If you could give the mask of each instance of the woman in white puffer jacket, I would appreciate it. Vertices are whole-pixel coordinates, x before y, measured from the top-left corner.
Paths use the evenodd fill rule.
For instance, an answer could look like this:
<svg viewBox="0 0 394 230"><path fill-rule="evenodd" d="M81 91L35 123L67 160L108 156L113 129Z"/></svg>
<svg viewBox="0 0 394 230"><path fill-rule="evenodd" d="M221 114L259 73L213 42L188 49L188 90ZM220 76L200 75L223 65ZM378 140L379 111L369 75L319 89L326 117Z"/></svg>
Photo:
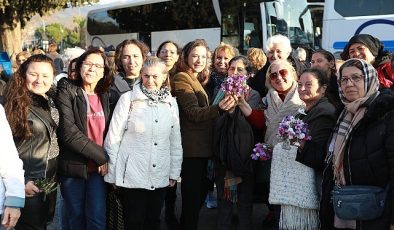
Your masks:
<svg viewBox="0 0 394 230"><path fill-rule="evenodd" d="M133 90L126 93L121 96L115 108L109 129L104 143L104 147L109 156L109 171L104 180L119 187L125 215L124 221L126 229L157 229L160 225L160 214L167 186L173 186L180 175L182 160L182 152L178 106L175 99L170 93L165 65L159 58L148 58L144 63L141 74L141 80L134 85Z"/></svg>
<svg viewBox="0 0 394 230"><path fill-rule="evenodd" d="M0 218L1 222L0 226L3 225L7 230L13 228L16 224L21 214L20 209L24 207L25 199L24 173L23 164L19 157L12 135L11 129L8 123L5 114L4 109L0 104L0 138L1 142L0 167Z"/></svg>

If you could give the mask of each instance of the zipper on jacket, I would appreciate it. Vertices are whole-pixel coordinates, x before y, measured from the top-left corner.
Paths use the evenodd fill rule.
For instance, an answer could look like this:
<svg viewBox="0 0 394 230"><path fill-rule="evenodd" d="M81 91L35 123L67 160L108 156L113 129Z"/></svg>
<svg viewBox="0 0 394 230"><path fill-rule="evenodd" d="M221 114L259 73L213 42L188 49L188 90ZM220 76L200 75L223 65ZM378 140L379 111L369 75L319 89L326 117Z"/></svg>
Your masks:
<svg viewBox="0 0 394 230"><path fill-rule="evenodd" d="M126 160L123 174L123 185L125 182L125 176L128 162L129 158L129 155Z"/></svg>

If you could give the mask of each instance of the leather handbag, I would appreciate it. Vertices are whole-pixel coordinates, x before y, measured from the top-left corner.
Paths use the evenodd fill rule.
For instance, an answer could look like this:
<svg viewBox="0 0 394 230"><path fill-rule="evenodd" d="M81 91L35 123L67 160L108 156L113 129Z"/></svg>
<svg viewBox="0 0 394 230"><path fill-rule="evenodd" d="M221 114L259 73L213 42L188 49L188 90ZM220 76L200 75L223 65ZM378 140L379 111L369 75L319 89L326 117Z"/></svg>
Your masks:
<svg viewBox="0 0 394 230"><path fill-rule="evenodd" d="M370 220L375 219L381 216L384 210L387 195L389 186L385 188L374 186L352 185L346 186L335 186L331 193L332 195L332 200L334 211L337 216L342 219L349 220Z"/></svg>

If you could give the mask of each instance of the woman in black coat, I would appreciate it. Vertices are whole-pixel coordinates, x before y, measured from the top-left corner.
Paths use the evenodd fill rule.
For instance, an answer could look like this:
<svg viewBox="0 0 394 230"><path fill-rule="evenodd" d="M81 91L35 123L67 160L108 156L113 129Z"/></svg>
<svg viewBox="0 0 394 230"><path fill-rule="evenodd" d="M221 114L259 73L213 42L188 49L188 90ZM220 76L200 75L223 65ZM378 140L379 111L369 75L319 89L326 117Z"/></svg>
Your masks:
<svg viewBox="0 0 394 230"><path fill-rule="evenodd" d="M356 229L394 229L394 220L393 203L394 192L392 188L394 180L394 95L390 91L379 93L379 82L377 73L373 66L360 59L350 59L344 63L340 69L339 86L340 96L345 108L338 120L329 142L329 154L327 158L327 165L324 171L322 187L323 192L320 210L321 229L345 228ZM385 204L385 209L382 215L376 219L363 221L359 220L343 220L336 216L333 210L333 205L331 201L331 192L334 185L364 185L377 186L383 188L390 187Z"/></svg>
<svg viewBox="0 0 394 230"><path fill-rule="evenodd" d="M58 92L56 102L59 109L60 116L59 131L58 130L60 151L59 168L58 172L60 176L61 188L66 208L70 229L100 229L104 230L106 225L106 190L103 177L107 172L107 165L108 157L103 148L103 143L110 119L110 110L109 95L108 91L113 79L110 70L107 59L104 53L98 49L94 48L88 50L78 58L76 65L76 77L74 83L64 78L58 84Z"/></svg>

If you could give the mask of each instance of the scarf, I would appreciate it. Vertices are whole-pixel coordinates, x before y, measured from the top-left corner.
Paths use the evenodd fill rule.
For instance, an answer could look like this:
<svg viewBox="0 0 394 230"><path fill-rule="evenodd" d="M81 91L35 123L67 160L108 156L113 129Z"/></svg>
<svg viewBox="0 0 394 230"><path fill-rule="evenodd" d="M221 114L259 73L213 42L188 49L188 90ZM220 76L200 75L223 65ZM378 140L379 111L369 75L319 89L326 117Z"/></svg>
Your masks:
<svg viewBox="0 0 394 230"><path fill-rule="evenodd" d="M157 104L159 102L161 102L169 96L170 96L170 89L167 87L162 87L161 89L157 90L152 90L148 89L141 83L140 82L140 87L142 92L147 96L149 100Z"/></svg>
<svg viewBox="0 0 394 230"><path fill-rule="evenodd" d="M297 89L297 85L296 81L294 81L289 92L287 94L283 102L278 93L274 88L270 88L267 95L263 100L264 107L266 108L264 111L266 126L267 128L264 141L272 146L274 146L281 141L277 136L279 124L285 116L290 115L295 115L299 109L304 107L304 104L299 97Z"/></svg>
<svg viewBox="0 0 394 230"><path fill-rule="evenodd" d="M366 93L364 97L357 99L353 102L349 102L345 97L343 92L339 86L340 97L345 106L345 108L341 114L336 126L331 142L330 147L333 154L333 161L334 173L335 181L337 185L346 185L343 167L343 159L344 157L346 144L353 129L359 122L364 116L367 111L368 105L375 99L378 94L379 84L377 73L373 66L369 64L363 60L357 59L363 66L364 84L364 89ZM346 62L353 60L355 59L351 59Z"/></svg>

